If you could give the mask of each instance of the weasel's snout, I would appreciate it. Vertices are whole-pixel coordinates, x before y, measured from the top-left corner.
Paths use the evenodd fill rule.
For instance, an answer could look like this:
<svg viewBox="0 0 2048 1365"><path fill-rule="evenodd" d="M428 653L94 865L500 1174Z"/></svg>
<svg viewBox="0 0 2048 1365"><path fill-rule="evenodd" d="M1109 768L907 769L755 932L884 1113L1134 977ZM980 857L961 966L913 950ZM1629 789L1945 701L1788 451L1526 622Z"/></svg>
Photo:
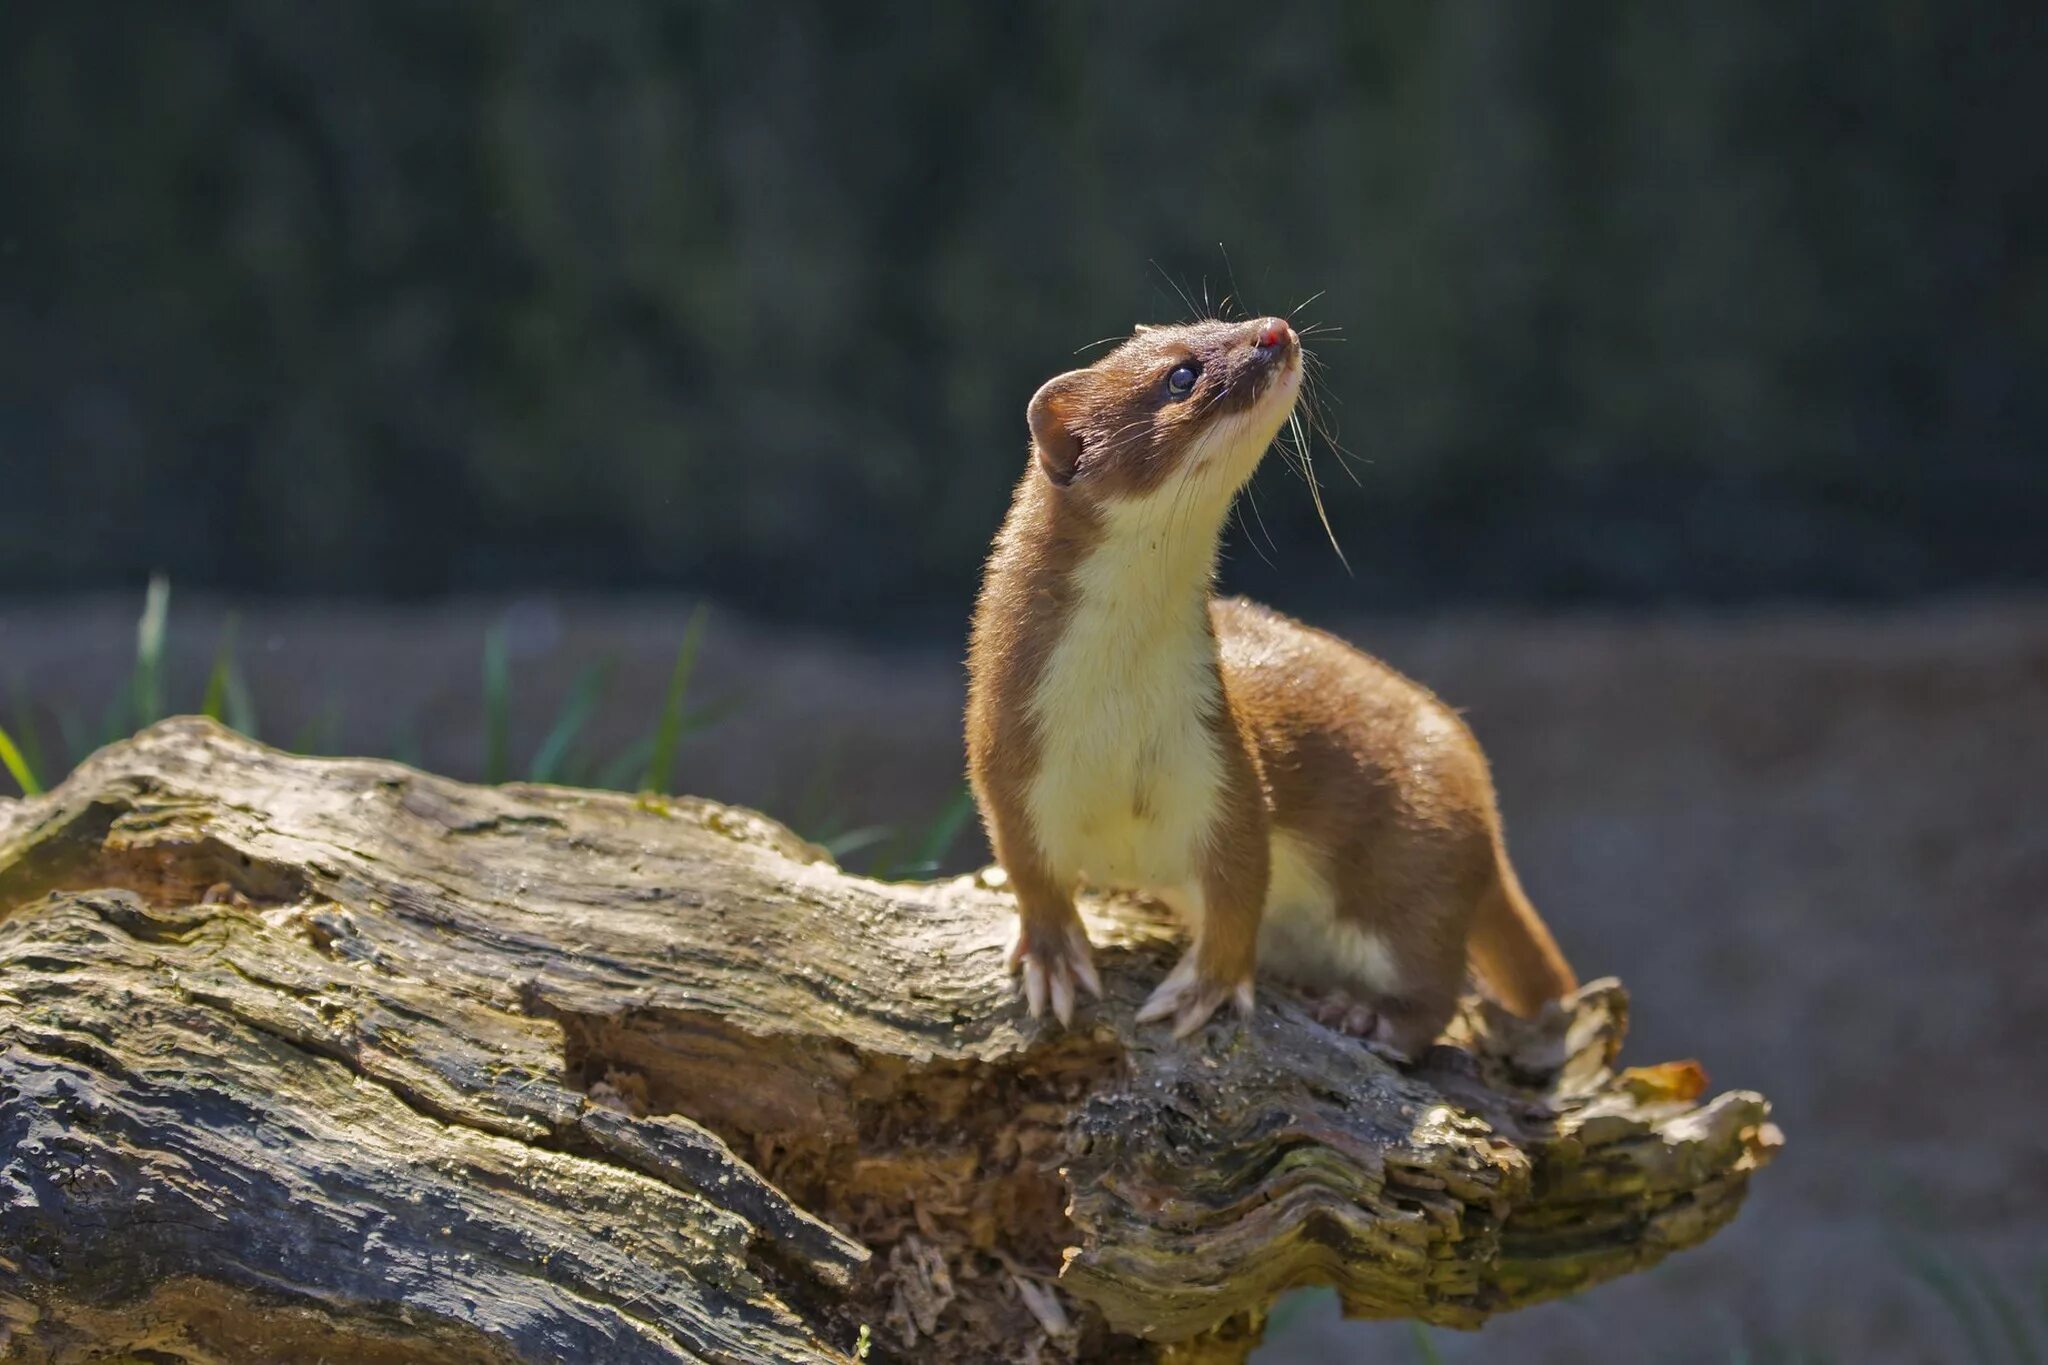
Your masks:
<svg viewBox="0 0 2048 1365"><path fill-rule="evenodd" d="M1262 358L1283 352L1296 342L1295 334L1287 321L1277 317L1268 317L1257 322L1253 340L1254 349L1262 353Z"/></svg>
<svg viewBox="0 0 2048 1365"><path fill-rule="evenodd" d="M1263 375L1274 375L1294 367L1294 356L1300 355L1300 339L1283 317L1263 317L1251 324L1251 359Z"/></svg>

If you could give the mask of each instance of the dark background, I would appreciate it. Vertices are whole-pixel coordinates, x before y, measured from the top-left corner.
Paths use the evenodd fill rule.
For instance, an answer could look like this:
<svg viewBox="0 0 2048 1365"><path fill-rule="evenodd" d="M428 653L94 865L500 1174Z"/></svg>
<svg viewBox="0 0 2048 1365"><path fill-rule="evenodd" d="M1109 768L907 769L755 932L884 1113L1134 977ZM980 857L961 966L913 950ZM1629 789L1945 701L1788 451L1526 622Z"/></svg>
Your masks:
<svg viewBox="0 0 2048 1365"><path fill-rule="evenodd" d="M1355 579L1330 555L1298 479L1274 462L1257 487L1270 546L1241 537L1231 582L1296 606L1867 599L2048 582L2048 255L2048 32L2040 5L1890 0L1766 3L891 6L614 1L580 6L445 0L317 5L194 3L9 5L0 21L0 440L7 494L0 588L125 587L162 567L184 588L414 597L461 589L683 587L753 611L864 628L907 621L954 632L1023 453L1025 398L1087 343L1213 300L1330 324L1327 395L1357 481L1324 446L1319 462Z"/></svg>
<svg viewBox="0 0 2048 1365"><path fill-rule="evenodd" d="M961 640L981 558L1025 459L1025 400L1098 340L1223 301L1342 329L1314 337L1346 459L1315 443L1332 521L1356 574L1339 567L1298 476L1269 459L1224 578L1373 650L1462 708L1492 758L1516 866L1583 977L1619 974L1633 993L1632 1064L1696 1056L1715 1083L1769 1094L1788 1144L1730 1230L1651 1272L1421 1348L1400 1325L1337 1324L1326 1300L1272 1331L1261 1365L1347 1360L1754 1365L1989 1363L2012 1320L2048 1355L2048 1117L2038 1079L2048 997L2048 9L1921 0L1076 5L286 0L0 3L0 716L44 780L140 722L221 692L228 721L297 751L383 754L461 777L639 784L692 619L706 621L668 787L766 809L862 872L904 876L922 847L950 872L987 856L961 804ZM174 584L156 659L141 585L156 570Z"/></svg>

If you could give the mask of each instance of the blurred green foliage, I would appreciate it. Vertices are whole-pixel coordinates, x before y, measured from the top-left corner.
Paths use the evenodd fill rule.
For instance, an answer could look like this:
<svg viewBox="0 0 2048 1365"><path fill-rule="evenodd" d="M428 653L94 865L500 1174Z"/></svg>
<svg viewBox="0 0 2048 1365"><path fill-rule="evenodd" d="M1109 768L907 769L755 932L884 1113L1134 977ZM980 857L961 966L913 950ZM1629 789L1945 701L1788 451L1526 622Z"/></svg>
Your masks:
<svg viewBox="0 0 2048 1365"><path fill-rule="evenodd" d="M130 583L157 566L196 586L411 593L492 584L689 585L755 608L857 620L922 609L956 623L1024 452L1023 402L1083 344L1209 301L1278 312L1321 290L1307 316L1345 329L1325 347L1331 405L1359 474L1328 487L1357 578L1335 566L1298 480L1275 464L1258 484L1265 536L1233 557L1233 581L1299 601L1308 582L1354 601L1892 593L2048 578L2048 259L2048 67L2038 6L1925 0L1310 4L860 6L616 0L588 6L397 0L320 7L212 0L189 4L17 5L0 10L0 442L11 531L0 539L0 587Z"/></svg>

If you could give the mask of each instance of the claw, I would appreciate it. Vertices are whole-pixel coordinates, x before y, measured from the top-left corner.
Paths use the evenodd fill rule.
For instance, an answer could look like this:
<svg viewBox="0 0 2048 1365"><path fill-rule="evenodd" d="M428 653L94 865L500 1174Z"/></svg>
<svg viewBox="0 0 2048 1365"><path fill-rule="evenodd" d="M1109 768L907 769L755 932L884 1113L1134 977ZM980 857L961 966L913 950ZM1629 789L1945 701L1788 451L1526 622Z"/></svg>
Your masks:
<svg viewBox="0 0 2048 1365"><path fill-rule="evenodd" d="M1099 1000L1103 994L1101 979L1095 966L1083 932L1077 928L1071 936L1076 940L1075 949L1068 960L1079 986L1091 996Z"/></svg>
<svg viewBox="0 0 2048 1365"><path fill-rule="evenodd" d="M1379 1010L1340 989L1331 991L1311 1005L1311 1014L1319 1023L1362 1041L1368 1049L1399 1062L1411 1061L1409 1052L1395 1042L1395 1022Z"/></svg>
<svg viewBox="0 0 2048 1365"><path fill-rule="evenodd" d="M1215 1003L1200 1001L1190 1003L1176 1015L1171 1034L1177 1040L1185 1039L1201 1029L1215 1009Z"/></svg>
<svg viewBox="0 0 2048 1365"><path fill-rule="evenodd" d="M1027 957L1022 963L1022 987L1030 1016L1035 1019L1042 1016L1048 998L1048 989L1046 967L1035 957Z"/></svg>
<svg viewBox="0 0 2048 1365"><path fill-rule="evenodd" d="M1063 1027L1071 1024L1075 995L1074 975L1063 962L1055 966L1051 974L1051 1000L1054 1013Z"/></svg>
<svg viewBox="0 0 2048 1365"><path fill-rule="evenodd" d="M1099 999L1103 992L1084 929L1076 922L1049 951L1033 947L1021 928L1007 958L1010 972L1021 972L1020 990L1031 1018L1042 1018L1048 1003L1061 1026L1071 1026L1078 994L1083 991Z"/></svg>
<svg viewBox="0 0 2048 1365"><path fill-rule="evenodd" d="M1137 1012L1135 1018L1140 1024L1156 1022L1176 1013L1185 994L1196 978L1195 954L1191 949L1151 994Z"/></svg>
<svg viewBox="0 0 2048 1365"><path fill-rule="evenodd" d="M1142 1006L1135 1017L1138 1023L1149 1023L1171 1018L1173 1036L1178 1039L1186 1038L1204 1026L1219 1007L1228 999L1241 1015L1249 1015L1253 1007L1253 987L1249 978L1233 983L1218 982L1204 979L1197 963L1197 952L1191 949Z"/></svg>
<svg viewBox="0 0 2048 1365"><path fill-rule="evenodd" d="M1330 991L1312 1005L1311 1014L1321 1024L1351 1036L1374 1041L1386 1030L1378 1010L1341 989Z"/></svg>

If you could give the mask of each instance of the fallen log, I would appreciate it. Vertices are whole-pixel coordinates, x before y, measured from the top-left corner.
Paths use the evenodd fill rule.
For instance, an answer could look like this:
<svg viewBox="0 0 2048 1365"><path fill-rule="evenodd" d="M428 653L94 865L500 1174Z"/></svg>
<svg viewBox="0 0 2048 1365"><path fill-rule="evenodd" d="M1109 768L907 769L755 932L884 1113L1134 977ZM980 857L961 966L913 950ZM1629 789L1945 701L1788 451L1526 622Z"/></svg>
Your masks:
<svg viewBox="0 0 2048 1365"><path fill-rule="evenodd" d="M712 803L543 787L462 785L387 762L296 758L184 718L100 752L46 797L0 803L0 1360L54 1361L125 1352L153 1361L709 1361L1244 1360L1275 1297L1297 1285L1332 1284L1348 1313L1462 1327L1653 1264L1727 1223L1779 1140L1762 1097L1739 1091L1705 1100L1695 1067L1616 1068L1627 1004L1618 983L1596 982L1533 1024L1470 1000L1444 1043L1407 1068L1317 1024L1283 986L1267 984L1251 1022L1220 1021L1182 1045L1130 1019L1174 954L1173 929L1143 904L1090 904L1108 997L1062 1033L1025 1018L1000 967L1011 915L997 872L921 886L864 881L764 816Z"/></svg>

